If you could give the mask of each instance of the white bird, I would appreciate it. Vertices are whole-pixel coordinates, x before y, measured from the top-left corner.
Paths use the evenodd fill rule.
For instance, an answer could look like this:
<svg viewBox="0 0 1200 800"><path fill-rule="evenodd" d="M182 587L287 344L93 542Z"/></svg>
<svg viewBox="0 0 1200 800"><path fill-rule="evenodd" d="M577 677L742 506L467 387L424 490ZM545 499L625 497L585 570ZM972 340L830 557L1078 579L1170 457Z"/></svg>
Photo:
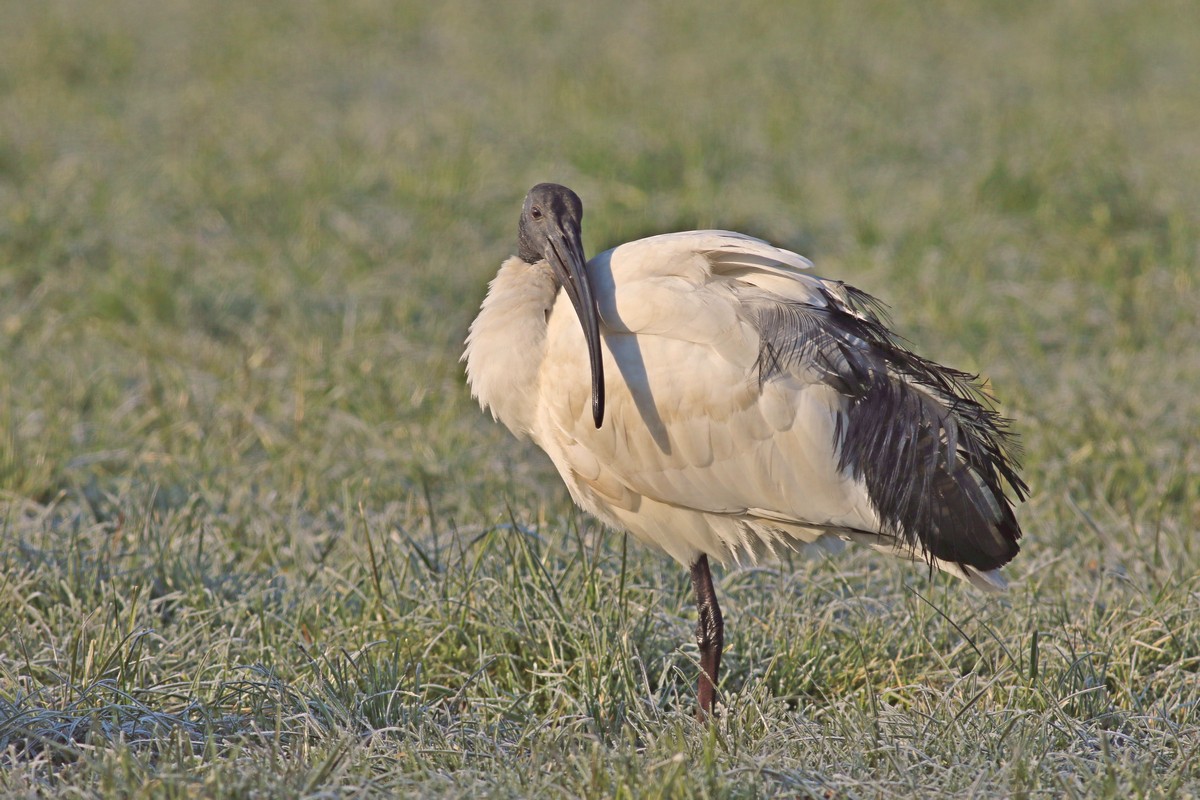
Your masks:
<svg viewBox="0 0 1200 800"><path fill-rule="evenodd" d="M707 559L727 563L828 540L848 540L917 560L986 588L1003 588L998 570L1018 553L1021 532L1007 490L1022 501L1029 491L1016 472L1014 436L973 377L924 359L903 348L885 325L879 301L847 284L811 275L805 257L742 234L716 230L662 234L620 245L585 262L581 238L582 202L566 187L543 182L526 196L518 227L518 254L503 262L468 333L464 358L472 395L517 437L529 437L550 456L578 505L607 524L665 552L690 569L699 612L699 716L712 715L724 628Z"/></svg>

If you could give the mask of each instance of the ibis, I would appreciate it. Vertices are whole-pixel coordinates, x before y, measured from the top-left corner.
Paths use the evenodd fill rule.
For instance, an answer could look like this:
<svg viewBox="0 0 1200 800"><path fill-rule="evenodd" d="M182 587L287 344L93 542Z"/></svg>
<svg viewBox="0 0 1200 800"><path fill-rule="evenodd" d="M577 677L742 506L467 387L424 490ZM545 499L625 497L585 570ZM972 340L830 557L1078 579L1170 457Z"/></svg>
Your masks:
<svg viewBox="0 0 1200 800"><path fill-rule="evenodd" d="M976 377L913 354L889 328L882 303L844 282L814 276L807 258L747 235L719 230L668 233L631 241L586 260L581 237L581 198L564 186L545 182L530 189L519 217L516 254L502 263L468 332L463 358L472 395L517 437L528 437L548 454L577 504L607 525L660 549L690 570L698 611L698 717L712 716L725 630L708 562L750 562L789 549L844 540L923 563L986 589L1004 588L999 569L1018 553L1021 530L1012 506L1029 492L1018 473L1016 438Z"/></svg>

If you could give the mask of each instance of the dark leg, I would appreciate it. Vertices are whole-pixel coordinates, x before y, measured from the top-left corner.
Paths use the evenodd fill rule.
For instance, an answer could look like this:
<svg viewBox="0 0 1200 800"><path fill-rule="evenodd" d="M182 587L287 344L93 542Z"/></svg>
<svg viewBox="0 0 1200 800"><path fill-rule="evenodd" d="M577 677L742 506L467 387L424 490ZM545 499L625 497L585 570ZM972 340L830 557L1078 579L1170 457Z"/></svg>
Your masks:
<svg viewBox="0 0 1200 800"><path fill-rule="evenodd" d="M699 647L701 672L698 684L699 711L696 716L702 721L713 713L715 688L717 682L723 641L723 618L718 604L706 554L701 556L691 567L691 576L698 609L697 642Z"/></svg>

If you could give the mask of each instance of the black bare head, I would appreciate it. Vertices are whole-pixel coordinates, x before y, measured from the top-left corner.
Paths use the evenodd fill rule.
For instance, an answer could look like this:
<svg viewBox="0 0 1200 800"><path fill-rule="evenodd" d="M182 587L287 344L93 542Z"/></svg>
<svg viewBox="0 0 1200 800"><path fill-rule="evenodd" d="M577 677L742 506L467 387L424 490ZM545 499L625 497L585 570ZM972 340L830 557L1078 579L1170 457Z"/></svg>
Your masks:
<svg viewBox="0 0 1200 800"><path fill-rule="evenodd" d="M518 228L518 256L527 263L533 264L544 260L551 266L558 284L565 290L574 307L583 329L589 352L592 384L592 411L596 428L601 427L604 413L604 380L599 328L599 316L586 271L586 261L581 240L582 202L572 190L558 184L540 183L532 188L526 196Z"/></svg>
<svg viewBox="0 0 1200 800"><path fill-rule="evenodd" d="M534 263L544 259L547 231L551 226L564 230L573 230L576 236L580 235L583 212L582 203L577 194L567 187L552 183L540 183L533 187L526 196L519 223L518 236L519 256L528 263Z"/></svg>

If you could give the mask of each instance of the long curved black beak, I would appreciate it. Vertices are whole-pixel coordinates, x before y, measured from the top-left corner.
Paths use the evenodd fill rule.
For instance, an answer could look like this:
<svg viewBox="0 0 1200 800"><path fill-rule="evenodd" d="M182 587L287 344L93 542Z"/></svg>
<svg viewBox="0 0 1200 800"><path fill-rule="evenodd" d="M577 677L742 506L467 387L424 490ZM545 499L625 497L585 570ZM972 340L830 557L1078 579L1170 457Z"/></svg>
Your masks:
<svg viewBox="0 0 1200 800"><path fill-rule="evenodd" d="M587 276L580 232L574 224L569 222L564 226L551 226L546 241L544 256L551 265L574 307L583 329L589 352L592 386L592 411L596 429L601 427L604 415L604 381L602 351L600 345L599 319L596 305Z"/></svg>

